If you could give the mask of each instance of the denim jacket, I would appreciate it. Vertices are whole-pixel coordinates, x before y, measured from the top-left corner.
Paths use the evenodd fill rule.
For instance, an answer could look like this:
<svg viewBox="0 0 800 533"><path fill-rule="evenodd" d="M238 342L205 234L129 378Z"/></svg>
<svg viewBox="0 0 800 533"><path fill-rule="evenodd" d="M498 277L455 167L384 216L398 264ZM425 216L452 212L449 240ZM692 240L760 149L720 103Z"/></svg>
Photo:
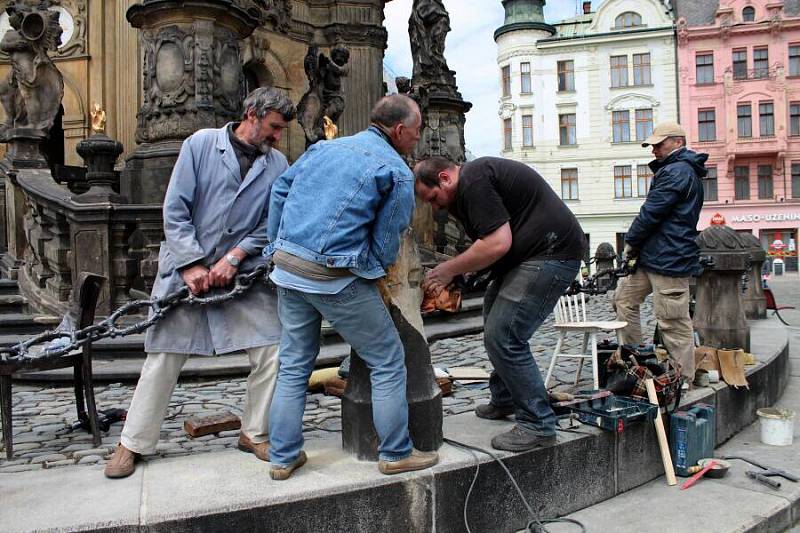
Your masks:
<svg viewBox="0 0 800 533"><path fill-rule="evenodd" d="M263 250L266 256L280 249L301 258L333 268L346 268L359 277L373 279L384 276L388 267L396 260L401 234L410 224L415 204L412 172L381 131L373 126L355 135L329 141L320 141L309 148L304 155L279 177L273 185L270 198L267 234L270 244Z"/></svg>

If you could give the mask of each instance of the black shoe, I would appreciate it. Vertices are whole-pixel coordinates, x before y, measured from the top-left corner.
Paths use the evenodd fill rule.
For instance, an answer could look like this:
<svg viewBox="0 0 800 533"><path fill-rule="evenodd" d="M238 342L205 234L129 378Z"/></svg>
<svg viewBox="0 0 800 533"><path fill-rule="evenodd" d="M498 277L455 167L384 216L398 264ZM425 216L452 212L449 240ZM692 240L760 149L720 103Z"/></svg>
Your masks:
<svg viewBox="0 0 800 533"><path fill-rule="evenodd" d="M493 448L501 450L516 452L551 446L557 444L557 438L555 435L551 436L540 436L524 429L516 424L510 431L497 435L492 439L491 444Z"/></svg>
<svg viewBox="0 0 800 533"><path fill-rule="evenodd" d="M495 420L504 418L514 413L513 407L499 407L489 403L480 405L475 408L475 414L480 418Z"/></svg>

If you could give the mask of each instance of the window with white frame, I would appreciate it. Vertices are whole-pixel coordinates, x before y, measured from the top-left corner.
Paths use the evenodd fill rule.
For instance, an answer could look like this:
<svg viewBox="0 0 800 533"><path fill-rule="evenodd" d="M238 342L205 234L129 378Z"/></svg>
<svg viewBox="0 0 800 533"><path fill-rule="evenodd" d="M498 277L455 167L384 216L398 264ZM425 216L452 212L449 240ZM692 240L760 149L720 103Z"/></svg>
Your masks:
<svg viewBox="0 0 800 533"><path fill-rule="evenodd" d="M718 201L717 167L715 166L706 166L707 174L702 180L704 193L704 201Z"/></svg>
<svg viewBox="0 0 800 533"><path fill-rule="evenodd" d="M652 181L653 173L648 164L637 165L637 192L639 197L646 197L649 192Z"/></svg>
<svg viewBox="0 0 800 533"><path fill-rule="evenodd" d="M574 61L571 60L557 61L558 83L558 92L564 92L573 91L575 90L574 77Z"/></svg>
<svg viewBox="0 0 800 533"><path fill-rule="evenodd" d="M532 92L531 73L531 64L528 62L522 62L520 66L521 72L521 94L528 94Z"/></svg>
<svg viewBox="0 0 800 533"><path fill-rule="evenodd" d="M715 79L714 74L714 68L713 53L705 52L707 53L698 53L696 56L696 84L700 85L707 84L713 84Z"/></svg>
<svg viewBox="0 0 800 533"><path fill-rule="evenodd" d="M773 102L769 101L759 102L759 137L773 137L775 134L774 107Z"/></svg>
<svg viewBox="0 0 800 533"><path fill-rule="evenodd" d="M533 115L527 114L522 116L523 142L523 147L533 147L534 143L533 134Z"/></svg>
<svg viewBox="0 0 800 533"><path fill-rule="evenodd" d="M635 111L636 131L636 141L644 141L653 133L653 113L652 109L638 109Z"/></svg>
<svg viewBox="0 0 800 533"><path fill-rule="evenodd" d="M614 166L614 176L615 198L632 198L633 194L632 189L632 185L631 166L627 165L628 166Z"/></svg>
<svg viewBox="0 0 800 533"><path fill-rule="evenodd" d="M610 65L611 87L624 87L628 86L628 71L627 56L610 56Z"/></svg>
<svg viewBox="0 0 800 533"><path fill-rule="evenodd" d="M578 187L578 169L576 168L561 169L561 191L562 199L567 200L579 200Z"/></svg>
<svg viewBox="0 0 800 533"><path fill-rule="evenodd" d="M647 85L651 85L651 74L650 53L643 53L641 54L633 54L633 84L637 86Z"/></svg>
<svg viewBox="0 0 800 533"><path fill-rule="evenodd" d="M612 142L616 143L629 142L630 140L630 113L627 111L616 111L612 112Z"/></svg>

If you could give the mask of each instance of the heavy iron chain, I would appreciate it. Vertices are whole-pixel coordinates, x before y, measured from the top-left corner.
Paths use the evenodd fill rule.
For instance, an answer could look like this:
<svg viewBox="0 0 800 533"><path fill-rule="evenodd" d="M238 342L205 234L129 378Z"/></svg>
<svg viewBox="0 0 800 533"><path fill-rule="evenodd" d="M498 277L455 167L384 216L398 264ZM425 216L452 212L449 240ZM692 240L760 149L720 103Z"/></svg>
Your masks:
<svg viewBox="0 0 800 533"><path fill-rule="evenodd" d="M236 275L234 286L226 293L205 297L196 296L185 286L163 297L130 301L109 315L106 319L82 329L73 331L53 330L42 333L16 345L0 348L0 362L5 363L23 362L43 358L54 358L64 355L84 346L102 339L120 337L143 332L161 320L173 309L181 305L200 306L215 305L235 299L246 292L258 281L268 283L269 266L263 263L247 274ZM137 314L144 309L151 310L147 319L125 326L118 325L118 321L129 315ZM29 351L32 347L45 344L69 337L69 343L55 346L34 354Z"/></svg>

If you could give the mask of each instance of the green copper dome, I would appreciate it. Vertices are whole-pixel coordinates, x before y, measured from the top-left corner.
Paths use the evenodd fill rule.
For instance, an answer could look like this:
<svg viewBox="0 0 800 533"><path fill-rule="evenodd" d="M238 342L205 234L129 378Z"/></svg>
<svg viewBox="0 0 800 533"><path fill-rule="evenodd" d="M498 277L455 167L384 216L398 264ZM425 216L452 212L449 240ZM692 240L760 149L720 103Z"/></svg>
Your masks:
<svg viewBox="0 0 800 533"><path fill-rule="evenodd" d="M517 30L526 29L535 29L545 31L552 35L556 33L556 29L552 26L546 23L544 17L544 6L547 0L501 0L505 10L505 16L504 25L497 29L494 34L495 41L502 34Z"/></svg>

